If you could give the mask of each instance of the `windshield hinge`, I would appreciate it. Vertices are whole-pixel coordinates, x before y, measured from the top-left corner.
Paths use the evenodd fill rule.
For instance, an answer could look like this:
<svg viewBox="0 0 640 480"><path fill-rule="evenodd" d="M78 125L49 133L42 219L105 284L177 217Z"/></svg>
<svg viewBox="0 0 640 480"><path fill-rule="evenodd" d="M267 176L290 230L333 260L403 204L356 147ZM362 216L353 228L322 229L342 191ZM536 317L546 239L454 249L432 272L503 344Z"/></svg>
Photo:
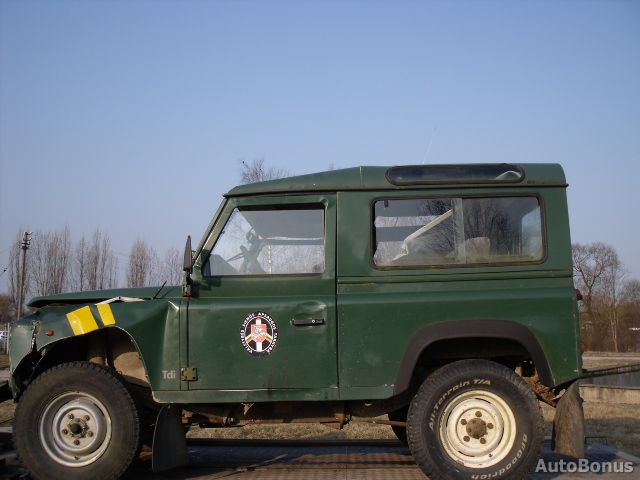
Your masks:
<svg viewBox="0 0 640 480"><path fill-rule="evenodd" d="M181 380L184 381L196 381L197 379L197 368L193 367L185 367L181 368Z"/></svg>

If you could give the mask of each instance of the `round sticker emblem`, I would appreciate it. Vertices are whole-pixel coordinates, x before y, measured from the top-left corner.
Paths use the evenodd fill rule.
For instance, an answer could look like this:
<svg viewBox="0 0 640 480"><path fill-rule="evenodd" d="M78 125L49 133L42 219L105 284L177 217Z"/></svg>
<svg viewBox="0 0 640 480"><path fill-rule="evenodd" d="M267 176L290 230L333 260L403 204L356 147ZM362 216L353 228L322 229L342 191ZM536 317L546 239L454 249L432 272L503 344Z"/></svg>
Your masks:
<svg viewBox="0 0 640 480"><path fill-rule="evenodd" d="M241 342L246 351L254 356L265 356L270 354L273 350L277 342L278 334L276 322L266 312L255 312L248 315L242 324L240 332Z"/></svg>

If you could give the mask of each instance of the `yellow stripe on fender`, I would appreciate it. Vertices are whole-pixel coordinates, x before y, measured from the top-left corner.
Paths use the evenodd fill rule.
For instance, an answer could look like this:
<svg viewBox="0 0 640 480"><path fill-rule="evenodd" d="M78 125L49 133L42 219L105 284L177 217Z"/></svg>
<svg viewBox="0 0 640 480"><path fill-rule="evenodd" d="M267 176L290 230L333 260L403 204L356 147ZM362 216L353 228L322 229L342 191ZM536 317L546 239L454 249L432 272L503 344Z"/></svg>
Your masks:
<svg viewBox="0 0 640 480"><path fill-rule="evenodd" d="M109 304L97 304L97 306L102 322L105 326L115 324L116 322Z"/></svg>
<svg viewBox="0 0 640 480"><path fill-rule="evenodd" d="M90 332L99 328L89 306L86 306L71 312L66 315L70 325L75 335L81 335Z"/></svg>

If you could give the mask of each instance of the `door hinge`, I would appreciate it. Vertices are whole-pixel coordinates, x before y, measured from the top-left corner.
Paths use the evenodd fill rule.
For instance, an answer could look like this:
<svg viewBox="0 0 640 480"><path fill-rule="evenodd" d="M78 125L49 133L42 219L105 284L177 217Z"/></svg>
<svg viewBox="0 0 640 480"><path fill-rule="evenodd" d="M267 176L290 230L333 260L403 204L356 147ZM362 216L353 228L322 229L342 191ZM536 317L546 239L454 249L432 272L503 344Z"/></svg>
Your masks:
<svg viewBox="0 0 640 480"><path fill-rule="evenodd" d="M193 367L183 367L185 368L181 368L181 380L184 381L196 381L197 379L197 368Z"/></svg>

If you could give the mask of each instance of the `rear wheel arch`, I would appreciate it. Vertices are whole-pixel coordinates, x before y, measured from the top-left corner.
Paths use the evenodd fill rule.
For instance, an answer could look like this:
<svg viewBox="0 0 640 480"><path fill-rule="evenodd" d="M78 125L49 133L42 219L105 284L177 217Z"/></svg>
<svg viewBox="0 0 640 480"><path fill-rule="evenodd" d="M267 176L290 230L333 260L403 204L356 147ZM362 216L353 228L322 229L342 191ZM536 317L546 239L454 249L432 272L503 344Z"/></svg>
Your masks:
<svg viewBox="0 0 640 480"><path fill-rule="evenodd" d="M533 332L525 326L514 321L496 320L465 320L461 321L449 321L432 324L419 329L411 340L401 361L394 388L394 394L399 394L410 389L420 368L424 366L425 360L442 360L442 364L465 358L499 358L514 349L519 349L519 354L531 359L543 384L550 387L555 386L555 381L543 349ZM439 356L438 350L447 350L448 357ZM495 352L491 351L492 342L496 342ZM475 345L476 349L466 349L469 344ZM512 354L519 355L514 350Z"/></svg>

